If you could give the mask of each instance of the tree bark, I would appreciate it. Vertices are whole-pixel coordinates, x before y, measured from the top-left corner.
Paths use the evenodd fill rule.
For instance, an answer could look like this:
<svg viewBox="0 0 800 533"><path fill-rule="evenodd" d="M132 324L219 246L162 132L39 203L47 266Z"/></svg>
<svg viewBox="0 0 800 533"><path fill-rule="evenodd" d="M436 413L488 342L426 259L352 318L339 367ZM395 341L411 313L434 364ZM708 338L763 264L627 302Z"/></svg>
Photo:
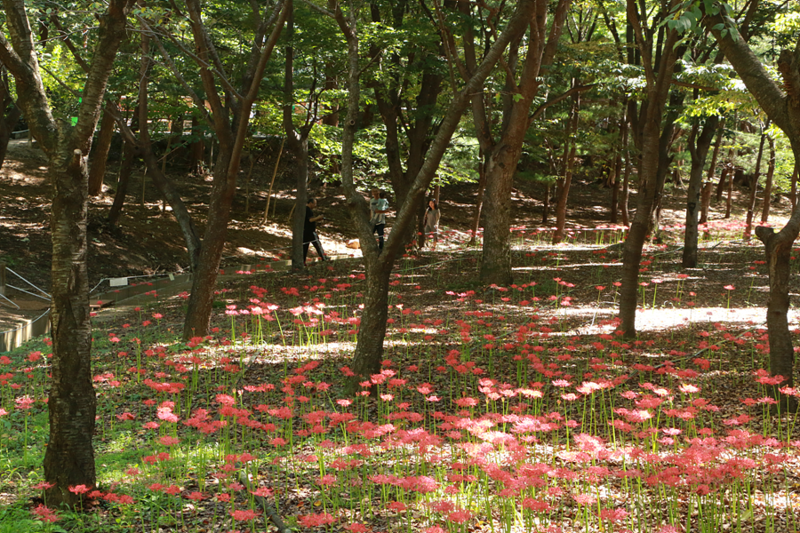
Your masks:
<svg viewBox="0 0 800 533"><path fill-rule="evenodd" d="M770 156L764 190L763 207L761 217L761 223L763 224L767 223L769 217L773 182L776 161L775 158L775 147L774 140L768 136L768 143L770 152Z"/></svg>
<svg viewBox="0 0 800 533"><path fill-rule="evenodd" d="M101 193L106 170L107 159L114 133L115 119L111 113L104 112L100 127L99 134L90 158L89 185L89 196L96 196Z"/></svg>
<svg viewBox="0 0 800 533"><path fill-rule="evenodd" d="M0 168L2 168L7 152L8 145L14 128L22 114L21 110L14 101L10 92L7 77L7 71L4 66L0 62Z"/></svg>
<svg viewBox="0 0 800 533"><path fill-rule="evenodd" d="M486 183L486 165L487 161L482 149L480 151L478 167L479 179L477 186L477 192L475 204L475 210L472 221L471 228L471 236L468 245L472 246L476 244L479 230L484 199L484 195Z"/></svg>
<svg viewBox="0 0 800 533"><path fill-rule="evenodd" d="M702 189L701 198L701 207L699 224L703 224L707 223L711 196L713 192L714 185L713 183L722 142L725 121L721 120L719 126L712 156L708 171L707 180Z"/></svg>
<svg viewBox="0 0 800 533"><path fill-rule="evenodd" d="M536 14L531 24L531 41L528 45L521 76L518 83L512 76L513 72L509 69L505 84L514 94L509 93L504 102L503 121L500 139L488 154L483 249L479 275L483 284L510 285L513 279L512 272L510 237L511 215L511 191L526 132L530 123L529 110L540 85L540 73L543 65L548 65L552 62L571 0L559 0L554 12L548 36L547 27L548 4L543 0L538 0ZM516 60L517 48L511 47L512 65Z"/></svg>
<svg viewBox="0 0 800 533"><path fill-rule="evenodd" d="M348 90L347 109L342 140L342 183L347 198L348 206L364 255L368 278L375 284L376 291L368 291L364 309L375 309L380 319L375 321L362 315L362 331L366 331L363 320L367 320L370 328L379 330L374 337L369 334L365 337L359 336L351 367L360 369L354 378L356 382L365 378L375 369L379 369L383 351L382 339L385 334L386 316L377 308L388 300L388 285L380 281L382 276L391 269L403 243L392 236L403 234L412 225L416 212L416 205L422 200L449 143L472 96L481 89L485 80L511 40L517 38L525 31L538 0L522 0L515 6L515 12L505 29L490 48L480 66L474 71L461 91L455 93L425 159L396 218L383 252L379 253L366 212L366 201L356 189L353 178L353 146L357 129L360 93L359 39L357 29L358 13L351 3L347 19L337 4L334 15L348 45Z"/></svg>
<svg viewBox="0 0 800 533"><path fill-rule="evenodd" d="M112 70L118 47L125 35L126 19L132 3L128 0L110 0L105 12L98 15L99 29L80 104L77 125L71 128L54 120L40 73L31 30L23 1L3 0L11 44L0 32L0 60L15 78L18 101L32 134L49 159L49 173L54 189L51 223L53 249L52 260L52 300L51 311L53 348L51 388L48 401L49 423L49 438L43 464L45 480L54 485L45 491L48 506L80 507L80 496L69 491L69 487L81 484L93 489L96 479L92 439L94 434L96 402L91 373L91 330L88 294L87 256L88 180L86 164L109 76Z"/></svg>
<svg viewBox="0 0 800 533"><path fill-rule="evenodd" d="M570 115L568 131L567 145L565 150L564 171L564 177L557 181L556 227L553 234L552 243L557 244L563 241L565 233L566 215L566 210L571 182L576 149L576 141L573 137L577 134L579 122L580 95L578 92L574 97ZM576 85L573 79L573 87Z"/></svg>
<svg viewBox="0 0 800 533"><path fill-rule="evenodd" d="M192 287L183 332L183 339L205 336L208 332L218 271L226 238L232 203L235 194L241 156L249 124L251 108L257 97L268 61L275 47L291 7L290 0L277 3L270 19L265 16L259 23L250 56L242 75L240 100L232 97L229 86L224 91L226 101L236 101L230 110L218 93L217 78L208 65L214 64L217 71L224 72L224 67L219 60L216 51L203 23L199 0L186 0L187 10L195 43L199 50L198 56L202 59L199 71L212 115L212 123L219 145L213 171L213 181L204 235L197 265L192 280ZM274 23L271 32L267 35L270 23Z"/></svg>
<svg viewBox="0 0 800 533"><path fill-rule="evenodd" d="M687 203L685 217L685 224L684 247L682 261L682 268L696 268L697 264L698 234L698 212L705 161L719 123L719 117L713 116L707 118L701 132L698 137L699 122L694 123L687 143L691 158L691 166L689 182L687 190Z"/></svg>
<svg viewBox="0 0 800 533"><path fill-rule="evenodd" d="M645 105L641 139L641 157L639 165L639 180L637 209L624 245L622 277L620 294L619 329L624 336L631 337L636 335L635 323L638 289L639 270L644 242L652 223L652 217L660 187L659 178L661 130L660 123L669 94L669 89L677 56L675 47L678 37L676 30L668 30L664 39L657 62L652 59L651 43L647 43L641 27L637 1L628 0L628 18L633 25L638 48L642 56L647 86L647 98ZM675 0L670 5L677 4Z"/></svg>
<svg viewBox="0 0 800 533"><path fill-rule="evenodd" d="M107 225L112 228L116 226L119 222L126 197L131 174L133 169L133 165L136 158L136 148L134 144L124 140L122 160L120 166L114 200L107 217Z"/></svg>
<svg viewBox="0 0 800 533"><path fill-rule="evenodd" d="M783 130L790 142L795 160L800 160L800 78L800 42L793 51L784 48L779 55L777 67L783 78L783 83L780 87L766 71L758 58L746 44L722 5L714 4L715 13L707 13L704 22L716 39L721 49L748 89L772 122ZM779 387L793 385L793 365L794 355L788 323L790 259L792 246L800 231L800 209L795 208L785 226L777 234L770 228L762 227L756 228L756 235L764 243L769 273L770 290L767 315L768 332L770 352L770 373L774 376L782 376L772 386L772 392L782 410L796 410L797 402L793 397L780 394Z"/></svg>
<svg viewBox="0 0 800 533"><path fill-rule="evenodd" d="M756 206L758 183L760 176L760 172L762 160L764 144L766 137L766 125L762 130L762 133L753 177L751 180L750 194L746 219L746 224L743 236L743 240L747 242L750 240L752 232L753 219Z"/></svg>

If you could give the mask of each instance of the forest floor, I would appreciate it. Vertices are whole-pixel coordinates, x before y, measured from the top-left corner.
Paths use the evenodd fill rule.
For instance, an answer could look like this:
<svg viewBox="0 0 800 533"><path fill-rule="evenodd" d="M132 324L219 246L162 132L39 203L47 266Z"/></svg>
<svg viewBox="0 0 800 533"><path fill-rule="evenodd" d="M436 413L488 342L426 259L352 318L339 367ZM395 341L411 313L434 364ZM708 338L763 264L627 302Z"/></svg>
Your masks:
<svg viewBox="0 0 800 533"><path fill-rule="evenodd" d="M764 327L767 275L759 242L741 242L741 207L728 222L713 210L710 233L702 240L699 269L680 269L680 193L666 205L664 243L646 247L635 341L626 341L614 335L620 261L619 230L602 228L609 192L595 183L575 185L574 236L567 245L549 245L549 230L541 227L541 190L521 184L515 192L514 286L482 287L477 281L478 249L464 245L474 186L442 190L443 227L452 230L437 251L426 250L399 259L392 281L384 369L360 395L348 398L341 387L357 337L364 278L363 264L343 246L350 235L342 198L334 188L314 190L327 217L323 242L341 246L341 258L297 273L266 271L264 260L276 259L290 237L263 228L258 220L265 197L253 195L251 216L235 215L227 264L262 264L246 274L228 276L219 284L211 337L183 344L178 338L186 305L180 294L157 294L142 304L97 310L92 357L99 405L95 445L99 485L85 494L86 514L49 509L41 498L41 463L47 439L48 340L38 340L0 358L0 531L264 532L282 522L297 531L360 532L646 532L743 531L778 533L800 531L800 433L795 415L771 411L763 374L769 354ZM145 206L132 205L117 233L93 229L91 280L175 271L182 262L182 243L170 217L160 217L156 201ZM0 249L31 280L47 288L47 192L40 164L29 158L4 166L0 186L6 198ZM102 219L111 197L94 201L92 220ZM277 218L290 213L289 193L283 190ZM793 308L789 323L797 329L798 315ZM787 211L779 205L775 226Z"/></svg>

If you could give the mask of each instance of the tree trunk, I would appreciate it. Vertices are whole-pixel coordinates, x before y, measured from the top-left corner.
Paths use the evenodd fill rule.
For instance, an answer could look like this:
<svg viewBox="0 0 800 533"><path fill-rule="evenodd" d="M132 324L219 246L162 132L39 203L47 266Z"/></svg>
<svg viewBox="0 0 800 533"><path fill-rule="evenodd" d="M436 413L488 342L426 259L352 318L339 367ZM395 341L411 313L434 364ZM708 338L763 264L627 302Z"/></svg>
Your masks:
<svg viewBox="0 0 800 533"><path fill-rule="evenodd" d="M479 181L477 187L477 195L475 203L475 212L473 216L471 228L471 236L468 245L471 246L475 245L477 241L477 237L480 227L481 215L485 196L486 178L486 171L487 159L483 153L482 148L480 152L478 168L479 172Z"/></svg>
<svg viewBox="0 0 800 533"><path fill-rule="evenodd" d="M196 117L192 117L192 135L198 138L190 144L189 174L199 174L204 157L205 145L204 140L201 136L201 134L198 121Z"/></svg>
<svg viewBox="0 0 800 533"><path fill-rule="evenodd" d="M652 51L646 47L640 21L639 5L633 0L628 0L628 17L633 23L639 50L642 54L647 74L647 100L641 105L646 106L642 127L637 210L624 246L622 275L620 294L619 329L624 336L631 337L636 335L635 320L637 303L639 271L644 242L652 223L653 211L656 206L659 190L663 184L660 171L662 150L661 129L661 121L666 103L669 96L669 89L677 56L675 45L678 37L675 30L667 30L657 63L650 55Z"/></svg>
<svg viewBox="0 0 800 533"><path fill-rule="evenodd" d="M64 505L75 508L80 506L80 496L69 491L69 486L84 485L91 489L95 487L96 479L92 438L95 426L96 397L93 388L91 366L91 333L87 263L88 178L86 164L107 84L120 43L125 33L130 0L110 0L104 13L98 14L99 26L91 64L86 66L86 76L76 125L72 127L55 122L41 76L24 2L3 0L10 43L4 38L0 41L0 60L15 78L18 103L26 119L30 132L49 159L49 172L54 190L51 221L52 246L52 293L51 314L53 351L51 374L52 378L48 402L49 420L49 437L43 464L45 481L54 484L45 491L47 505L54 507Z"/></svg>
<svg viewBox="0 0 800 533"><path fill-rule="evenodd" d="M796 162L794 168L791 180L791 188L790 199L793 212L797 206L797 192L798 170L800 167Z"/></svg>
<svg viewBox="0 0 800 533"><path fill-rule="evenodd" d="M762 131L758 153L753 177L751 180L751 187L746 220L746 225L743 236L743 240L747 242L750 240L752 232L753 220L756 206L758 183L759 179L763 153L764 143L767 136L765 126Z"/></svg>
<svg viewBox="0 0 800 533"><path fill-rule="evenodd" d="M687 204L685 218L685 224L684 247L682 261L683 268L696 268L697 264L698 232L698 212L705 161L719 122L719 117L713 116L707 119L702 131L698 137L699 123L695 122L693 126L687 143L691 158L691 166L689 182L687 190Z"/></svg>
<svg viewBox="0 0 800 533"><path fill-rule="evenodd" d="M380 372L380 358L375 357L375 354L383 354L383 344L386 333L386 322L388 315L388 299L389 281L392 268L392 263L377 260L368 271L363 309L361 313L358 331L358 340L354 354L351 370L355 373L358 379L363 379Z"/></svg>
<svg viewBox="0 0 800 533"><path fill-rule="evenodd" d="M620 191L622 179L622 155L627 144L628 123L627 118L624 114L619 123L620 140L614 163L612 189L612 194L610 210L610 223L614 224L618 224L618 216L620 200Z"/></svg>
<svg viewBox="0 0 800 533"><path fill-rule="evenodd" d="M509 91L504 101L503 120L501 138L488 154L487 177L483 250L479 276L483 284L509 285L513 280L510 247L511 191L526 132L530 124L529 116L531 104L540 86L540 73L542 65L549 65L552 61L571 1L559 0L552 17L553 21L547 34L547 3L539 0L538 12L531 25L531 39L523 63L523 69L519 82L513 78L513 68L507 72L506 85ZM512 65L516 64L519 42L510 51Z"/></svg>
<svg viewBox="0 0 800 533"><path fill-rule="evenodd" d="M779 383L771 386L772 396L780 402L781 412L793 411L797 410L797 401L793 397L780 394L778 389L785 386L793 387L793 375L794 353L788 319L788 311L790 306L789 289L789 281L791 272L790 259L792 246L800 230L800 212L795 211L786 226L776 234L773 229L762 226L756 228L756 235L764 243L766 259L769 272L769 282L770 288L767 309L767 321L770 357L770 375L785 378Z"/></svg>
<svg viewBox="0 0 800 533"><path fill-rule="evenodd" d="M566 214L566 210L571 182L576 149L576 142L573 137L577 134L579 121L580 94L576 94L573 100L570 119L570 125L568 129L567 147L565 151L564 170L564 178L558 180L557 185L556 224L556 228L553 235L552 243L557 244L563 241L565 232ZM574 79L572 86L576 86Z"/></svg>
<svg viewBox="0 0 800 533"><path fill-rule="evenodd" d="M626 150L625 165L625 169L622 187L622 192L620 200L620 210L622 225L626 227L630 227L629 205L630 177L632 170L631 154L630 150Z"/></svg>
<svg viewBox="0 0 800 533"><path fill-rule="evenodd" d="M78 503L78 497L67 490L70 486L81 485L94 488L96 476L92 441L95 427L96 399L92 381L91 360L91 326L88 303L89 299L86 228L88 213L88 178L80 149L71 154L65 153L51 163L51 177L54 187L51 224L53 246L52 275L52 309L51 313L53 350L51 387L48 403L50 434L43 465L45 480L57 485L47 491L47 502L51 507L63 502L73 506Z"/></svg>
<svg viewBox="0 0 800 533"><path fill-rule="evenodd" d="M727 159L727 163L724 164L723 171L720 176L720 179L716 187L716 200L717 202L721 201L723 195L726 189L727 182L726 180L730 175L732 179L732 170L734 166L735 153L734 148L730 148ZM727 172L730 168L731 172Z"/></svg>
<svg viewBox="0 0 800 533"><path fill-rule="evenodd" d="M719 125L711 161L709 167L706 182L702 189L701 196L701 207L699 224L705 224L708 220L708 214L710 202L714 187L714 177L716 170L719 154L721 147L724 130L725 121L721 120Z"/></svg>
<svg viewBox="0 0 800 533"><path fill-rule="evenodd" d="M2 168L7 152L7 148L14 128L22 114L21 110L14 101L8 88L9 86L7 72L4 66L0 62L0 168Z"/></svg>
<svg viewBox="0 0 800 533"><path fill-rule="evenodd" d="M763 224L767 223L769 216L771 200L771 195L776 161L775 158L775 146L773 138L768 136L768 142L770 153L770 157L764 190L763 207L761 217L761 223Z"/></svg>
<svg viewBox="0 0 800 533"><path fill-rule="evenodd" d="M510 240L511 210L510 199L514 175L520 151L501 143L495 149L500 151L497 155L491 156L487 168L487 183L485 201L486 212L484 221L483 250L480 268L480 278L482 283L506 286L513 283Z"/></svg>
<svg viewBox="0 0 800 533"><path fill-rule="evenodd" d="M783 49L778 57L777 68L783 78L781 86L766 71L758 58L744 41L723 5L715 5L716 12L707 13L703 20L716 39L720 48L768 117L785 133L790 142L795 161L800 160L800 101L797 97L800 86L798 75L800 68L800 49ZM794 351L792 345L787 314L789 307L789 285L791 248L800 231L800 210L795 209L786 225L777 233L763 226L756 229L756 235L764 244L770 276L770 290L767 317L770 357L770 373L774 376L782 376L772 386L772 392L783 412L797 409L797 399L779 393L779 387L792 385Z"/></svg>
<svg viewBox="0 0 800 533"><path fill-rule="evenodd" d="M413 223L417 203L422 201L453 135L472 96L478 92L510 41L517 39L525 32L538 1L534 0L521 0L516 4L514 13L507 26L487 52L484 59L460 91L455 93L446 113L441 122L424 163L419 171L401 208L398 212L388 240L381 254L374 239L366 212L366 201L356 188L353 178L353 146L357 130L360 93L359 75L361 71L357 25L358 18L355 10L349 13L347 18L337 5L334 15L348 45L348 84L347 112L342 139L342 182L347 198L348 206L365 258L367 277L373 287L367 291L361 327L362 331L371 331L364 338L360 335L355 351L352 367L359 370L356 380L368 377L369 370L378 368L383 354L382 340L385 335L388 289L388 276L402 242L392 236L403 234Z"/></svg>
<svg viewBox="0 0 800 533"><path fill-rule="evenodd" d="M193 273L191 295L189 299L187 313L184 325L183 338L188 339L205 336L208 332L212 309L215 286L223 249L226 239L230 211L236 188L235 183L237 173L228 173L230 152L220 148L219 154L214 170L214 182L209 203L208 215L197 267Z"/></svg>
<svg viewBox="0 0 800 533"><path fill-rule="evenodd" d="M295 161L293 170L296 188L295 205L292 221L292 270L301 270L304 266L303 248L305 215L308 196L308 137L301 134L293 129L286 131L288 141L287 146Z"/></svg>
<svg viewBox="0 0 800 533"><path fill-rule="evenodd" d="M217 89L217 78L208 66L217 55L202 19L202 12L199 0L186 0L187 13L196 47L200 58L199 73L213 117L213 124L219 146L213 172L213 182L206 221L206 225L197 267L193 275L191 292L183 332L183 339L205 336L208 332L218 271L226 238L232 203L235 195L241 157L249 124L252 105L256 101L267 64L277 42L292 6L291 0L276 4L273 13L274 26L267 35L266 16L258 25L253 46L245 68L241 75L241 97L230 110L224 103Z"/></svg>
<svg viewBox="0 0 800 533"><path fill-rule="evenodd" d="M124 140L122 160L120 166L114 200L109 212L107 219L108 226L113 228L118 224L126 197L130 178L136 156L136 147L130 142Z"/></svg>
<svg viewBox="0 0 800 533"><path fill-rule="evenodd" d="M96 196L102 192L102 187L105 175L108 156L114 132L115 120L111 113L104 112L97 140L91 155L90 162L91 160L89 175L89 196Z"/></svg>
<svg viewBox="0 0 800 533"><path fill-rule="evenodd" d="M725 219L730 219L732 212L732 197L733 183L735 171L735 168L727 168L727 191ZM723 172L723 178L725 177L725 172Z"/></svg>
<svg viewBox="0 0 800 533"><path fill-rule="evenodd" d="M149 38L146 33L141 36L142 56L139 77L140 81L138 107L140 131L139 136L139 147L152 179L153 183L164 201L172 207L172 212L179 224L187 246L189 264L192 271L196 270L200 254L201 244L198 231L190 214L179 193L173 186L171 182L164 174L162 168L159 168L158 161L153 152L148 123L149 106L148 101L149 72L153 63L150 57L149 46Z"/></svg>

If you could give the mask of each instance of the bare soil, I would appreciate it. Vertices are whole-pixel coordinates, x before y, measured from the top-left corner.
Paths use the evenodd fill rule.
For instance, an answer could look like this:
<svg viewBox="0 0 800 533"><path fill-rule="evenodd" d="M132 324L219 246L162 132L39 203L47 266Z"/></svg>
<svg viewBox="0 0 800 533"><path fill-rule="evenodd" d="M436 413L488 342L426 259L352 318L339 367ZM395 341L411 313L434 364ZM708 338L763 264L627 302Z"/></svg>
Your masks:
<svg viewBox="0 0 800 533"><path fill-rule="evenodd" d="M184 271L188 264L183 238L177 223L144 173L139 169L132 175L121 222L111 229L105 221L114 198L119 163L110 161L102 194L91 199L89 210L89 275L91 288L110 278L152 275ZM51 249L49 220L52 191L47 178L47 162L42 152L24 140L15 140L10 143L8 156L0 172L0 260L27 282L9 272L8 283L36 293L28 282L49 293ZM291 243L290 223L293 207L293 190L287 165L278 173L268 223L263 222L273 162L256 168L248 180L244 179L234 203L222 267L281 259L289 255ZM310 192L318 198L319 210L327 218L317 227L328 255L350 256L358 253L346 247L346 242L355 236L341 188L323 184L315 178ZM608 222L611 190L598 182L577 177L571 190L568 218L568 227L591 227ZM443 228L467 233L474 211L476 184L443 187L440 204ZM542 228L543 185L520 180L513 192L512 220L515 227ZM202 230L211 183L210 176L189 174L177 167L168 171ZM9 295L23 309L16 309L0 300L0 331L21 318L32 318L41 314L46 302L12 290ZM662 215L662 225L671 226L682 223L686 191L675 185L667 197ZM772 207L771 223L780 227L788 216L789 201L781 197ZM734 220L743 218L748 190L734 191ZM725 201L712 206L711 221L723 219ZM630 203L633 215L636 199L632 193ZM554 224L551 208L548 226Z"/></svg>

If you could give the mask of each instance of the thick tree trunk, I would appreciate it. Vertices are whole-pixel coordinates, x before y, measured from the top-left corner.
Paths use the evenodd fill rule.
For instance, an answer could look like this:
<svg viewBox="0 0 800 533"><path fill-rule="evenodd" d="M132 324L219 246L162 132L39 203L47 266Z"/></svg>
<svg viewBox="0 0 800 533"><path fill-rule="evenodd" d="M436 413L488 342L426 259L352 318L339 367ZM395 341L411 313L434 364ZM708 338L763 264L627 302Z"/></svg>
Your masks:
<svg viewBox="0 0 800 533"><path fill-rule="evenodd" d="M504 101L503 121L501 139L488 153L487 178L483 250L480 271L480 281L485 284L508 285L513 280L510 248L511 190L525 135L530 123L529 115L531 104L540 86L539 76L542 65L550 64L555 54L556 45L560 36L571 0L560 0L554 10L548 36L547 25L547 3L540 0L536 14L531 25L531 37L534 42L529 43L520 81L507 77L506 82L509 92ZM511 52L513 59L510 64L516 63L519 50L512 47Z"/></svg>
<svg viewBox="0 0 800 533"><path fill-rule="evenodd" d="M687 190L687 204L685 216L685 224L684 247L682 261L683 268L695 268L697 264L698 230L698 207L701 202L700 197L705 161L719 121L719 117L713 116L707 119L702 131L698 137L699 124L696 122L693 126L687 143L691 157L691 166L689 182Z"/></svg>
<svg viewBox="0 0 800 533"><path fill-rule="evenodd" d="M209 203L208 216L197 267L193 274L191 294L189 299L187 313L184 325L183 338L188 339L205 336L208 332L211 316L214 293L218 271L226 238L231 207L236 188L236 172L227 172L230 165L230 153L221 149L214 169L215 175Z"/></svg>
<svg viewBox="0 0 800 533"><path fill-rule="evenodd" d="M51 224L53 247L52 274L52 309L51 313L53 350L51 387L48 403L50 434L43 465L45 479L56 486L47 491L47 505L56 506L62 502L75 507L79 498L67 489L78 484L94 488L96 476L92 441L95 427L96 399L92 381L91 360L91 328L88 300L87 247L86 230L88 211L88 182L84 160L79 149L70 154L67 150L55 160L51 160L51 177L54 187Z"/></svg>
<svg viewBox="0 0 800 533"><path fill-rule="evenodd" d="M647 75L647 100L642 105L646 107L641 128L641 155L639 167L639 179L637 209L624 246L622 275L620 293L619 329L624 336L631 337L636 335L635 323L638 289L639 270L645 239L652 223L653 211L657 204L657 197L663 184L660 171L662 155L661 122L665 105L669 96L669 88L677 56L675 48L677 37L675 30L668 30L657 61L653 61L650 49L645 46L640 20L639 5L633 0L627 0L628 16L634 26L639 51L643 54L643 61Z"/></svg>
<svg viewBox="0 0 800 533"><path fill-rule="evenodd" d="M519 157L519 151L502 143L495 148L500 153L490 157L487 167L487 178L483 240L483 250L480 268L480 278L483 284L510 285L513 281L510 242L511 210L510 199L516 165Z"/></svg>
<svg viewBox="0 0 800 533"><path fill-rule="evenodd" d="M374 357L376 353L383 354L383 344L386 333L386 322L388 315L388 300L389 280L393 264L385 261L376 261L367 272L364 307L361 313L358 334L358 340L354 354L351 370L356 374L356 379L362 379L380 372L380 358Z"/></svg>
<svg viewBox="0 0 800 533"><path fill-rule="evenodd" d="M767 223L769 217L771 200L772 188L776 161L775 158L775 146L773 138L768 136L768 143L770 152L770 156L764 190L763 207L761 217L761 223L763 224Z"/></svg>
<svg viewBox="0 0 800 533"><path fill-rule="evenodd" d="M770 356L770 375L785 378L779 383L771 386L772 396L780 402L781 412L793 411L797 409L797 402L793 397L780 394L778 389L785 386L793 387L793 375L794 353L788 319L788 311L790 306L789 291L789 282L791 271L790 263L791 249L800 229L800 212L795 211L786 226L776 234L773 229L761 226L756 229L756 235L764 244L769 276L770 289L767 307L767 319Z"/></svg>
<svg viewBox="0 0 800 533"><path fill-rule="evenodd" d="M115 119L111 113L104 112L97 141L94 145L90 158L89 185L89 196L96 196L101 193L106 170L106 165L110 148L114 133Z"/></svg>

